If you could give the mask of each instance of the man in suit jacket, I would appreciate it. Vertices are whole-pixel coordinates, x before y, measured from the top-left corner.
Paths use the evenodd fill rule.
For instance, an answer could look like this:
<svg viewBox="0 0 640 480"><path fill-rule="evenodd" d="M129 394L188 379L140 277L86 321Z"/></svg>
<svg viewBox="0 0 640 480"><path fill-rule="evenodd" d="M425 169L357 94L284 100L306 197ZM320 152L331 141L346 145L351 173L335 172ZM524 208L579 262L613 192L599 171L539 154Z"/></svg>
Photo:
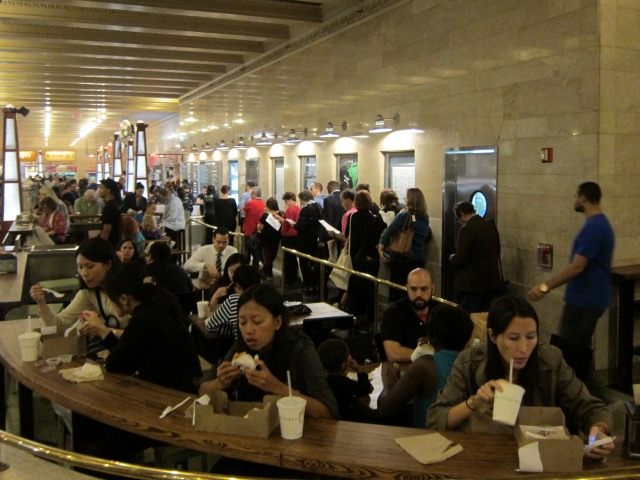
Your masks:
<svg viewBox="0 0 640 480"><path fill-rule="evenodd" d="M493 222L487 221L477 215L473 205L469 202L458 202L454 207L454 211L458 219L463 225L459 233L456 253L451 255L449 259L457 270L454 286L458 294L459 305L471 313L487 311L492 300L502 292L503 284L501 277L499 258L500 254L500 241L498 232Z"/></svg>
<svg viewBox="0 0 640 480"><path fill-rule="evenodd" d="M327 184L327 188L330 193L324 200L323 215L324 220L337 229L341 231L341 219L345 212L345 211L340 200L340 191L338 181L331 181Z"/></svg>

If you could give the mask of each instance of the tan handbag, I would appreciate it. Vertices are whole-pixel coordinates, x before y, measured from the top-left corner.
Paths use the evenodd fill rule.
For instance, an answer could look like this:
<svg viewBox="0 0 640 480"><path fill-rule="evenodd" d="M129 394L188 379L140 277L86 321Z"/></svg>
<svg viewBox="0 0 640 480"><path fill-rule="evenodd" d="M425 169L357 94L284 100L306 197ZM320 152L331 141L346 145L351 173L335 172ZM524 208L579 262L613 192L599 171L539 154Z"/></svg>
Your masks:
<svg viewBox="0 0 640 480"><path fill-rule="evenodd" d="M412 248L414 232L412 224L412 215L407 211L407 218L402 228L394 233L389 244L385 249L385 251L393 255L400 256L410 256L414 253Z"/></svg>

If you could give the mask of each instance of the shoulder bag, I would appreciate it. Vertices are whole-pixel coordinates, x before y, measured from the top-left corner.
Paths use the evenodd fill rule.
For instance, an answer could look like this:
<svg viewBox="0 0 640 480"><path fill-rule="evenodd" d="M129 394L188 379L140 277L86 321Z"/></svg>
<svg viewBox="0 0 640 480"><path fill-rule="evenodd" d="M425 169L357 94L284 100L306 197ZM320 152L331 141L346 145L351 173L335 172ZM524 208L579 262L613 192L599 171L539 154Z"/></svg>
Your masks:
<svg viewBox="0 0 640 480"><path fill-rule="evenodd" d="M385 251L391 254L399 256L410 256L414 253L412 248L414 231L412 223L412 214L407 211L407 217L403 227L396 231L393 235L389 244L385 249Z"/></svg>
<svg viewBox="0 0 640 480"><path fill-rule="evenodd" d="M334 267L329 277L339 290L347 290L351 273ZM347 268L351 270L353 269L352 259L350 253L350 243L347 239L347 245L342 251L336 262L336 265ZM349 218L351 229L351 215Z"/></svg>

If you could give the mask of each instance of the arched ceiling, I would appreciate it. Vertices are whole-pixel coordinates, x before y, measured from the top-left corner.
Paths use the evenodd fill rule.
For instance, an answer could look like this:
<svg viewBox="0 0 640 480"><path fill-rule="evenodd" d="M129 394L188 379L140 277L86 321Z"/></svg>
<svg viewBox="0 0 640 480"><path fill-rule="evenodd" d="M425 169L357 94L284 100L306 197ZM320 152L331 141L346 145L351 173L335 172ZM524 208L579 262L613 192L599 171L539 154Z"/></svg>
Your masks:
<svg viewBox="0 0 640 480"><path fill-rule="evenodd" d="M1 0L0 5L0 103L30 108L30 116L19 119L21 149L66 149L77 138L84 127L106 110L106 116L80 144L90 150L110 137L123 118L152 124L177 113L180 98L184 98L260 57L363 3L359 0L294 1L290 0L41 0ZM45 109L51 107L51 126L48 146L44 139Z"/></svg>

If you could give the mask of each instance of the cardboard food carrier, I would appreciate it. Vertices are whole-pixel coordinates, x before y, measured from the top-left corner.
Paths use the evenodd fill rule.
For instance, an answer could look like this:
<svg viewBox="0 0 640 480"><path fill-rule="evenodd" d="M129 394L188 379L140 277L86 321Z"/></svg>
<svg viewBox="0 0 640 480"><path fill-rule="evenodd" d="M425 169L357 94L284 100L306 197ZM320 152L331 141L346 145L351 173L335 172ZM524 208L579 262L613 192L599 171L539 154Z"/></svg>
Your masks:
<svg viewBox="0 0 640 480"><path fill-rule="evenodd" d="M279 417L276 402L280 397L276 395L265 395L262 403L235 401L228 400L226 392L214 391L209 394L211 400L209 405L201 405L196 403L186 411L185 416L193 417L195 407L195 430L211 432L267 438L279 424Z"/></svg>
<svg viewBox="0 0 640 480"><path fill-rule="evenodd" d="M581 471L583 467L583 442L579 437L570 434L565 425L565 418L561 409L556 407L521 407L519 414L518 424L514 427L515 438L518 444L519 462L519 470L525 472L574 472Z"/></svg>
<svg viewBox="0 0 640 480"><path fill-rule="evenodd" d="M62 326L57 326L55 333L49 334L43 333L41 329L34 329L42 333L41 342L42 342L41 353L41 357L45 359L66 354L71 354L75 356L82 355L86 355L87 351L86 336L82 335L78 336L74 330L68 337L64 337L65 328Z"/></svg>

